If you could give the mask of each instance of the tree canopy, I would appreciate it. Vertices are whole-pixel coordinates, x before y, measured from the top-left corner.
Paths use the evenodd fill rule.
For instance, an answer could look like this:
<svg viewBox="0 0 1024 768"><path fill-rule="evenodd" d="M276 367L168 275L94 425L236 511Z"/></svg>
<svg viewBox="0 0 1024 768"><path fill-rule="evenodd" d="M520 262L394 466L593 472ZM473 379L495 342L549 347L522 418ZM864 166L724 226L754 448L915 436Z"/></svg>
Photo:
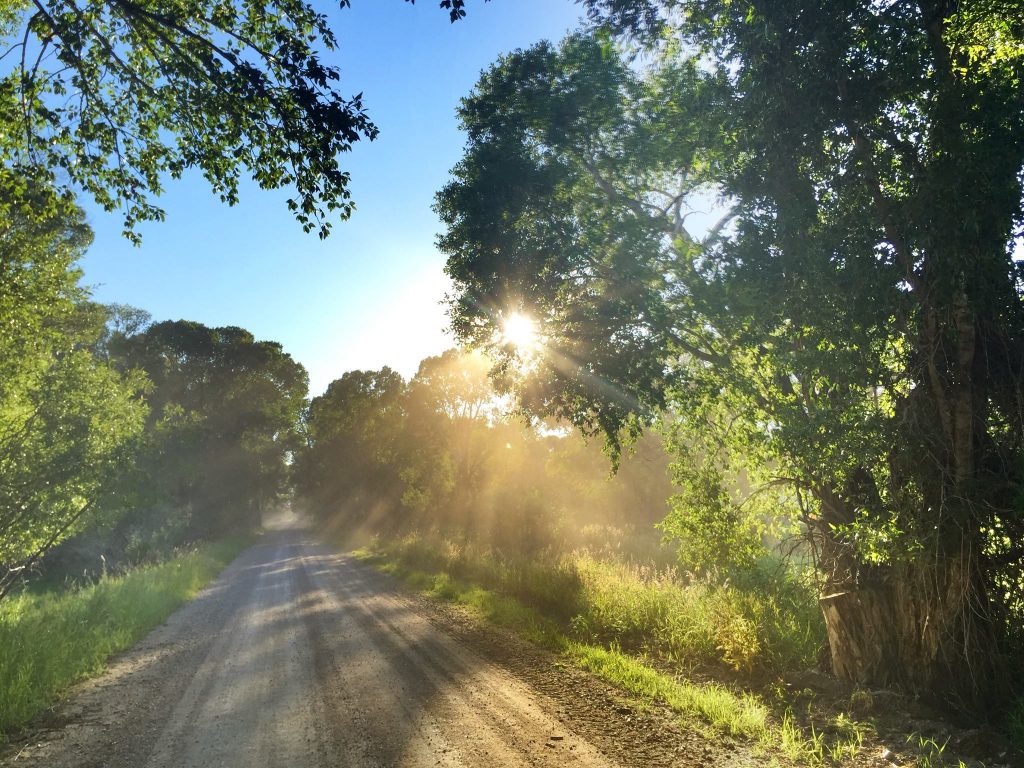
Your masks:
<svg viewBox="0 0 1024 768"><path fill-rule="evenodd" d="M586 5L606 31L513 53L486 72L459 112L468 135L466 153L437 202L448 231L440 239L456 289L452 315L461 339L495 347L508 308L530 312L547 342L534 361L504 359L525 404L618 439L666 407L677 413L685 447L702 441L708 471L693 476L692 513L722 517L735 507L711 483L739 462L767 488L785 489L818 550L833 666L842 676L877 684L903 684L970 704L992 702L1021 646L1022 488L1024 321L1021 265L1014 253L1022 235L1024 12L1018 3L754 3L593 0ZM610 34L627 35L646 58L628 64ZM694 214L712 206L718 221L694 228Z"/></svg>
<svg viewBox="0 0 1024 768"><path fill-rule="evenodd" d="M276 2L192 0L164 7L134 0L0 0L0 127L0 164L42 186L54 184L85 191L107 210L123 209L125 235L137 242L136 224L164 218L155 201L167 177L178 178L188 169L198 169L222 201L236 203L241 175L247 171L261 188L295 190L287 204L304 229L326 237L335 217L346 219L354 209L342 157L358 140L375 138L379 131L363 109L362 93L343 93L338 68L324 63L325 54L338 46L329 18L305 0L280 0ZM465 15L464 0L443 0L453 22ZM351 0L339 0L343 10Z"/></svg>
<svg viewBox="0 0 1024 768"><path fill-rule="evenodd" d="M639 447L637 460L624 462L622 470L612 479L598 443L587 444L574 434L547 435L538 425L515 418L507 401L497 396L487 377L491 361L479 353L453 349L422 361L416 375L407 383L391 369L347 372L311 403L306 418L306 439L295 460L296 503L324 524L351 534L441 533L459 540L472 541L507 553L568 552L577 546L616 547L627 532L655 550L658 537L651 524L663 516L669 489L666 455L658 438L648 438Z"/></svg>
<svg viewBox="0 0 1024 768"><path fill-rule="evenodd" d="M154 324L116 341L116 361L121 367L143 371L151 382L146 450L140 451L139 461L145 471L146 483L158 489L193 534L204 535L258 526L261 514L276 504L289 485L288 460L298 445L298 427L308 389L308 374L277 343L256 341L251 333L238 327L211 328L192 321L169 321Z"/></svg>

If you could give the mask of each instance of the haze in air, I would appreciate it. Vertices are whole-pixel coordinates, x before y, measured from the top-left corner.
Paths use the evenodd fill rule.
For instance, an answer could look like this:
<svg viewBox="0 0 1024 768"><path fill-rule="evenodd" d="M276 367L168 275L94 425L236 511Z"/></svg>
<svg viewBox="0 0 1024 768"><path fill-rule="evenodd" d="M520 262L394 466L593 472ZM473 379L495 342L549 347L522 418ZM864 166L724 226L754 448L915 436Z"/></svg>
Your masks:
<svg viewBox="0 0 1024 768"><path fill-rule="evenodd" d="M743 3L702 0L280 1L0 2L0 764L39 766L746 766L1011 766L1024 762L1024 523L1023 508L1024 240L1024 8L1018 0L977 3Z"/></svg>

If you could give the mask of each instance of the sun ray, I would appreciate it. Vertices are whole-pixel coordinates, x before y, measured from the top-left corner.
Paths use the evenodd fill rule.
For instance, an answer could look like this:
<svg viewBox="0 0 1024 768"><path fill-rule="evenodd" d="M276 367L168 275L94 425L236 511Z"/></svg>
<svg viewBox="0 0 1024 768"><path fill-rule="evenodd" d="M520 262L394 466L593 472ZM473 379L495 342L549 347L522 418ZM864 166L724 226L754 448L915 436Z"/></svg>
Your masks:
<svg viewBox="0 0 1024 768"><path fill-rule="evenodd" d="M536 351L539 346L539 338L535 322L528 316L517 311L504 318L502 325L501 338L502 344L513 346L518 353L523 354Z"/></svg>

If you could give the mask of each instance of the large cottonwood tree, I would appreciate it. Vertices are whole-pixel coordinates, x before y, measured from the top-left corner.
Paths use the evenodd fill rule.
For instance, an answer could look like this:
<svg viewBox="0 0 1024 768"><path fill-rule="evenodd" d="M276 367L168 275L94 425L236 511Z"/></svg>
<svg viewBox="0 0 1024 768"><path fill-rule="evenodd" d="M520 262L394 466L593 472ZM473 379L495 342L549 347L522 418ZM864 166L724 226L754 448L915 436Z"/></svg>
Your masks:
<svg viewBox="0 0 1024 768"><path fill-rule="evenodd" d="M466 154L437 204L449 228L441 240L456 287L454 325L464 339L490 343L502 312L511 304L527 308L543 326L549 351L531 366L521 390L531 406L615 436L667 405L718 450L702 455L740 457L766 480L792 489L819 554L833 669L862 683L904 685L971 705L992 704L1007 687L1007 666L1020 659L1024 562L1024 314L1021 267L1013 252L1021 237L1024 160L1024 12L1016 2L642 2L593 0L593 16L650 48L649 71L623 64L606 38L572 38L559 48L543 45L505 58L486 73L460 112L469 137ZM721 224L688 233L688 206L704 206L717 197ZM719 494L702 497L727 510Z"/></svg>

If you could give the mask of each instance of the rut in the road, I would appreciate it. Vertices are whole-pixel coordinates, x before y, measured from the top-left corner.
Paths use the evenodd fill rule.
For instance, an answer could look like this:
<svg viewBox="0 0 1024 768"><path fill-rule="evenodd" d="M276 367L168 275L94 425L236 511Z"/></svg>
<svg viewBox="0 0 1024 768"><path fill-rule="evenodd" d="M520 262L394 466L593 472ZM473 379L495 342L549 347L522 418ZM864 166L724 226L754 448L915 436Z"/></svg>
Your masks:
<svg viewBox="0 0 1024 768"><path fill-rule="evenodd" d="M588 741L556 719L556 704L434 625L418 611L415 602L383 586L382 579L355 562L310 542L302 531L284 531L244 554L206 591L114 664L109 674L88 685L61 710L62 723L30 747L23 747L16 765L76 768L107 766L114 768L311 768L344 766L608 766L614 764Z"/></svg>

